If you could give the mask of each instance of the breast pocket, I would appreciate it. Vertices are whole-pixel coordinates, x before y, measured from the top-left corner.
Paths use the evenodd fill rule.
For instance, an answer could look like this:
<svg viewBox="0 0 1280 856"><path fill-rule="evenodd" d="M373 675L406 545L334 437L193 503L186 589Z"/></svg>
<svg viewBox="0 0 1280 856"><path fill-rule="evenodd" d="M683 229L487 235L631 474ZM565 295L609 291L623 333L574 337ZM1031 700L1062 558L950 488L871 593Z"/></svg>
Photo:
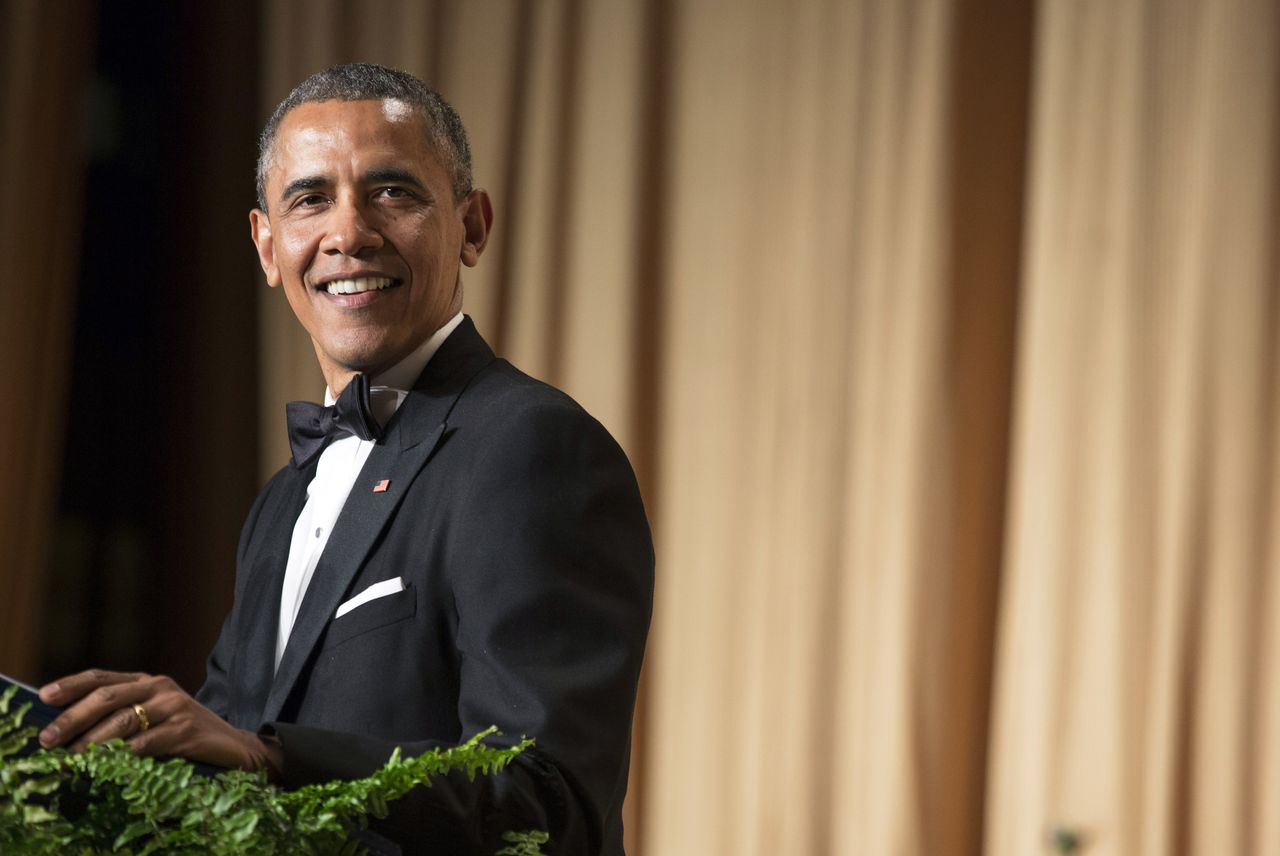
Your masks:
<svg viewBox="0 0 1280 856"><path fill-rule="evenodd" d="M323 648L329 649L360 635L386 626L410 619L416 614L416 603L415 590L411 587L395 594L377 598L359 606L330 622Z"/></svg>

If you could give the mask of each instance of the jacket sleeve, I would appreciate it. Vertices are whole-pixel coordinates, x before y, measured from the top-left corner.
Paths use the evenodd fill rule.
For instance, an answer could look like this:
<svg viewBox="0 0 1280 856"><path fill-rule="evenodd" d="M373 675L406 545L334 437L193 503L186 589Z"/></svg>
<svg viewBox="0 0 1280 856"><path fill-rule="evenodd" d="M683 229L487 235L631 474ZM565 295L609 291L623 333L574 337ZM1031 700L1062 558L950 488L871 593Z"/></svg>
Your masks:
<svg viewBox="0 0 1280 856"><path fill-rule="evenodd" d="M224 719L231 719L231 700L229 672L238 640L235 633L237 615L235 610L243 603L247 569L246 554L248 546L272 492L286 472L282 469L268 483L256 498L241 530L236 560L237 575L235 583L233 608L224 621L218 638L206 662L206 680L194 698Z"/></svg>

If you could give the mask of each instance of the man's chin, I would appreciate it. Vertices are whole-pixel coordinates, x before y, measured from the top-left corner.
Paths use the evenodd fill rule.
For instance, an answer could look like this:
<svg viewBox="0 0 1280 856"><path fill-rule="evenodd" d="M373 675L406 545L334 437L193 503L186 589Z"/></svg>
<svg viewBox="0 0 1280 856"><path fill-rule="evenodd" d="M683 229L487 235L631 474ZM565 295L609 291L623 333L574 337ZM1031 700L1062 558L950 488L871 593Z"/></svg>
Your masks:
<svg viewBox="0 0 1280 856"><path fill-rule="evenodd" d="M327 380L333 374L341 376L357 373L373 376L381 373L396 363L395 349L387 345L323 349L316 347L321 366Z"/></svg>

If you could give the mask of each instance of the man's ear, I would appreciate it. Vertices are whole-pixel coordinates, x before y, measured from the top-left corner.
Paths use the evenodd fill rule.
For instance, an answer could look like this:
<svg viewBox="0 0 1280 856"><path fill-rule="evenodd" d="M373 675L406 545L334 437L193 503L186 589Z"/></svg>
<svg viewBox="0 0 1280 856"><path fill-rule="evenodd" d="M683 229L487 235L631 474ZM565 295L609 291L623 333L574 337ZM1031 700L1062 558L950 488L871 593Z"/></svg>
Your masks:
<svg viewBox="0 0 1280 856"><path fill-rule="evenodd" d="M493 220L493 212L489 195L483 189L477 189L470 192L459 205L461 212L461 217L465 230L465 236L460 256L462 263L470 268L475 266L487 243Z"/></svg>
<svg viewBox="0 0 1280 856"><path fill-rule="evenodd" d="M266 213L259 209L254 209L250 212L251 238L256 248L261 266L269 286L276 287L282 283L278 268L274 261L274 250L269 219Z"/></svg>

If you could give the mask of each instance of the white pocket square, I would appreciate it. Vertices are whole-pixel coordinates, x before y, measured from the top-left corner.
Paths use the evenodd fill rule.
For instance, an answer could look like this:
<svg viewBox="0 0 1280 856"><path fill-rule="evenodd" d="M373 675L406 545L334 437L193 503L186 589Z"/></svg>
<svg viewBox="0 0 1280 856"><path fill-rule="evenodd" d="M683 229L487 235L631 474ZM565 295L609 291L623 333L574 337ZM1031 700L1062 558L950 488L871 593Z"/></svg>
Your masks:
<svg viewBox="0 0 1280 856"><path fill-rule="evenodd" d="M373 584L357 595L341 604L337 609L334 618L339 618L356 608L376 599L401 592L406 588L402 578L397 577Z"/></svg>

